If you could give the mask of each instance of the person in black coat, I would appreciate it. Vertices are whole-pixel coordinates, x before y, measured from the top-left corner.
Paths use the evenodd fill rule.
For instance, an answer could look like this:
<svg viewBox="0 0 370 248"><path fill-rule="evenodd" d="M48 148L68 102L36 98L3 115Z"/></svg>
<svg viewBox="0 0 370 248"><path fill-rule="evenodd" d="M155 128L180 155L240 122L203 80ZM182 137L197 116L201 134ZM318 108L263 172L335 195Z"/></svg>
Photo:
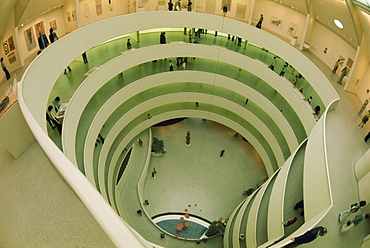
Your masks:
<svg viewBox="0 0 370 248"><path fill-rule="evenodd" d="M291 239L293 242L286 246L284 247L295 247L301 244L312 242L314 240L319 236L323 236L327 233L327 229L326 228L322 226L317 226L319 227L314 228L299 236Z"/></svg>

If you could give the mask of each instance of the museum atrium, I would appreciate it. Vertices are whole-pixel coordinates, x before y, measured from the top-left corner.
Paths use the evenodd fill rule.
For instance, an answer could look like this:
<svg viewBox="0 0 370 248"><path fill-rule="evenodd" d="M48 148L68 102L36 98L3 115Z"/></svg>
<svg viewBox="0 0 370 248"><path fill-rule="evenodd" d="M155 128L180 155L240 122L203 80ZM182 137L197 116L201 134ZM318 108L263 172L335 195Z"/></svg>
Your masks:
<svg viewBox="0 0 370 248"><path fill-rule="evenodd" d="M370 222L366 220L345 232L345 221L338 221L338 215L360 201L370 202L370 153L365 138L370 129L367 125L360 126L363 116L369 112L370 72L370 1L330 0L196 0L173 1L173 11L169 11L168 1L140 0L6 0L1 3L0 22L2 68L5 73L0 73L0 187L0 247L212 247L216 248L273 247L294 247L293 239L320 225L327 229L327 234L314 240L304 247L370 247ZM370 212L369 204L346 218L349 222L357 215ZM60 38L51 44L53 32Z"/></svg>

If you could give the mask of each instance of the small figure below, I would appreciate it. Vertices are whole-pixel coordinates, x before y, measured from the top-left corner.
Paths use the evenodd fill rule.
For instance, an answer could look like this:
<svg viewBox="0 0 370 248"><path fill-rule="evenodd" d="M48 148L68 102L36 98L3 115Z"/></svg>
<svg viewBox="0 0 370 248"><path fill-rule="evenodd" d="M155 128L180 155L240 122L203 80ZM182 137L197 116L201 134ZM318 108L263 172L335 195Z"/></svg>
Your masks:
<svg viewBox="0 0 370 248"><path fill-rule="evenodd" d="M307 100L308 103L311 104L313 99L311 95Z"/></svg>
<svg viewBox="0 0 370 248"><path fill-rule="evenodd" d="M361 127L362 127L366 124L369 119L370 115L370 109L367 114L363 116L363 117L359 125Z"/></svg>
<svg viewBox="0 0 370 248"><path fill-rule="evenodd" d="M138 210L136 211L138 215L142 216L142 210Z"/></svg>
<svg viewBox="0 0 370 248"><path fill-rule="evenodd" d="M153 117L148 113L147 115L147 119L151 119Z"/></svg>
<svg viewBox="0 0 370 248"><path fill-rule="evenodd" d="M267 67L272 70L273 72L274 70L274 68L275 64L273 63L269 66Z"/></svg>
<svg viewBox="0 0 370 248"><path fill-rule="evenodd" d="M283 227L287 227L293 224L297 221L297 217L293 217L295 218L292 218L285 222L283 222L281 223L285 226Z"/></svg>
<svg viewBox="0 0 370 248"><path fill-rule="evenodd" d="M66 69L65 67L64 74L68 73L67 72L67 68L69 72L72 71L69 65L68 65Z"/></svg>
<svg viewBox="0 0 370 248"><path fill-rule="evenodd" d="M131 45L130 39L127 39L127 50L130 50L132 47L132 43Z"/></svg>
<svg viewBox="0 0 370 248"><path fill-rule="evenodd" d="M279 74L279 76L284 76L285 74L287 65L284 65L284 66Z"/></svg>
<svg viewBox="0 0 370 248"><path fill-rule="evenodd" d="M62 135L62 126L60 122L56 117L54 113L52 112L53 108L53 106L49 105L46 114L46 119L48 123L49 123L53 130L56 127L60 135L61 133Z"/></svg>
<svg viewBox="0 0 370 248"><path fill-rule="evenodd" d="M85 65L86 64L88 63L87 53L85 51L83 54L82 52L82 57Z"/></svg>
<svg viewBox="0 0 370 248"><path fill-rule="evenodd" d="M172 71L174 70L174 65L170 59L169 61L169 70Z"/></svg>
<svg viewBox="0 0 370 248"><path fill-rule="evenodd" d="M139 137L138 142L138 143L142 148L143 146L143 142Z"/></svg>
<svg viewBox="0 0 370 248"><path fill-rule="evenodd" d="M262 23L264 19L263 14L261 14L260 18L256 26L259 30L260 29L262 28Z"/></svg>
<svg viewBox="0 0 370 248"><path fill-rule="evenodd" d="M314 108L315 114L315 115L319 115L321 109L319 105L318 105Z"/></svg>
<svg viewBox="0 0 370 248"><path fill-rule="evenodd" d="M302 211L300 215L301 216L305 215L304 214L304 204L302 199L301 201L300 201L297 203L296 204L294 207L294 211L295 210L301 209Z"/></svg>
<svg viewBox="0 0 370 248"><path fill-rule="evenodd" d="M149 205L149 201L146 199L145 201L144 199L144 204L147 205Z"/></svg>
<svg viewBox="0 0 370 248"><path fill-rule="evenodd" d="M161 32L160 37L160 44L166 44L166 38L165 34L167 34L165 32Z"/></svg>
<svg viewBox="0 0 370 248"><path fill-rule="evenodd" d="M55 111L55 112L59 112L58 111L60 107L60 98L58 95L53 101L53 103L52 101Z"/></svg>

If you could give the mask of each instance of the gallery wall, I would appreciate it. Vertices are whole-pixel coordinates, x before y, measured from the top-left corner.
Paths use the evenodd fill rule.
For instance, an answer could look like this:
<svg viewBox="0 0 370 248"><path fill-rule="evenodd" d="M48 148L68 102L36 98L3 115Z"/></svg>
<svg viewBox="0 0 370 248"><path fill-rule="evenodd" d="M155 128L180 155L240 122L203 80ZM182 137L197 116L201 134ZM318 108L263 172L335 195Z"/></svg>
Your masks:
<svg viewBox="0 0 370 248"><path fill-rule="evenodd" d="M332 68L337 59L341 56L345 58L345 64L349 57L354 61L356 54L356 49L336 34L318 22L315 22L314 27L313 33L311 39L308 43L310 44L310 51L316 56L322 60L328 67ZM324 53L325 48L328 48L326 53ZM341 67L339 67L338 70L340 72Z"/></svg>
<svg viewBox="0 0 370 248"><path fill-rule="evenodd" d="M128 10L128 4L133 1L129 1L125 0L126 1L100 1L100 5L94 0L85 0L80 2L79 9L80 25L83 26L105 19L112 17L121 15L129 13ZM72 9L67 11L73 11ZM108 3L111 2L111 4Z"/></svg>
<svg viewBox="0 0 370 248"><path fill-rule="evenodd" d="M11 12L8 22L2 35L1 44L2 44L2 48L0 52L0 57L4 57L4 61L3 61L9 72L19 69L22 65L21 61L19 57L19 50L16 39L14 25L15 27L14 20L14 11ZM0 81L4 79L5 79L5 74L1 69L0 77Z"/></svg>
<svg viewBox="0 0 370 248"><path fill-rule="evenodd" d="M19 28L18 33L20 47L20 51L24 60L30 56L35 56L40 49L38 43L38 36L36 30L36 25L40 25L44 27L43 28L49 42L50 42L49 37L49 30L52 25L55 29L56 27L55 31L59 38L65 35L66 33L65 25L63 15L62 8L58 8L34 19L30 22Z"/></svg>
<svg viewBox="0 0 370 248"><path fill-rule="evenodd" d="M306 16L302 13L280 4L273 2L264 0L262 1L256 1L255 8L253 14L253 24L255 25L258 21L262 13L264 17L262 28L264 30L268 30L283 37L287 40L291 41L292 37L295 36L297 37L297 43L296 45L300 44L303 37L304 29L306 22Z"/></svg>
<svg viewBox="0 0 370 248"><path fill-rule="evenodd" d="M251 2L253 1L249 0L235 0L231 1L231 5L228 6L228 12L226 13L226 17L227 17L239 20L248 23L249 18L251 9L252 7ZM215 14L219 15L223 15L223 9L222 11L223 2L225 1L219 0L194 0L192 5L196 5L196 12L201 12Z"/></svg>

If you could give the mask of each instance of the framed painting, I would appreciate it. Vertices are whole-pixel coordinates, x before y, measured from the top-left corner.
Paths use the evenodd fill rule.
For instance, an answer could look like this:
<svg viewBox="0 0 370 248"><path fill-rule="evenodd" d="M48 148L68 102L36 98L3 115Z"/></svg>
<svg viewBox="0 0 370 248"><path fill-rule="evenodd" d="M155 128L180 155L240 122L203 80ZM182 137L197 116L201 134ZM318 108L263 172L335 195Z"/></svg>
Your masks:
<svg viewBox="0 0 370 248"><path fill-rule="evenodd" d="M39 38L40 34L45 34L45 30L43 21L40 22L34 25L36 34L37 38L38 36Z"/></svg>
<svg viewBox="0 0 370 248"><path fill-rule="evenodd" d="M101 15L102 13L102 4L101 0L95 0L96 8L96 13L97 15Z"/></svg>
<svg viewBox="0 0 370 248"><path fill-rule="evenodd" d="M270 24L271 25L277 27L281 29L283 25L283 20L279 18L272 16L271 15Z"/></svg>
<svg viewBox="0 0 370 248"><path fill-rule="evenodd" d="M28 51L30 51L36 47L37 45L37 44L32 27L28 28L30 29L26 29L23 33L24 33L24 36L26 44Z"/></svg>
<svg viewBox="0 0 370 248"><path fill-rule="evenodd" d="M6 56L9 52L10 52L8 42L7 40L2 43L3 50Z"/></svg>
<svg viewBox="0 0 370 248"><path fill-rule="evenodd" d="M54 31L58 29L57 28L56 20L54 20L50 22L50 29L51 27Z"/></svg>

